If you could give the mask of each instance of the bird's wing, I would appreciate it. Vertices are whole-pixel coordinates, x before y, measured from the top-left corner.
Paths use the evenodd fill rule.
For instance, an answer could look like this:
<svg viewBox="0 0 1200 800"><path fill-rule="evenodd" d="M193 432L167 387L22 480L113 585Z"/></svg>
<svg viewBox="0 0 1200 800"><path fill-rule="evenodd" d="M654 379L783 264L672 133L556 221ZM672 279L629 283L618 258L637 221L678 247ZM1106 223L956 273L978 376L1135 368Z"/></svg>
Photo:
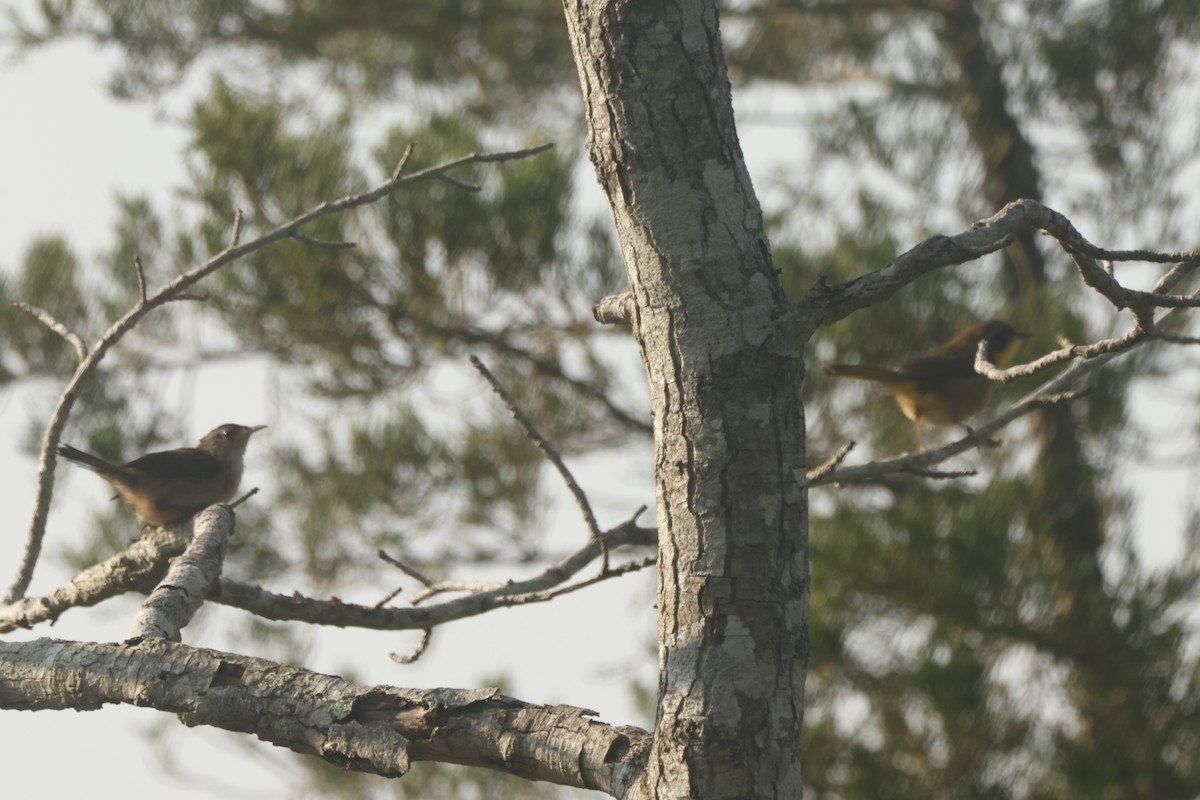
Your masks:
<svg viewBox="0 0 1200 800"><path fill-rule="evenodd" d="M966 379L979 376L974 367L974 353L969 358L932 355L922 356L905 363L896 370L900 375L914 380L935 379Z"/></svg>
<svg viewBox="0 0 1200 800"><path fill-rule="evenodd" d="M143 456L129 463L125 467L139 470L150 476L159 476L188 481L199 481L210 480L216 477L220 471L220 462L214 457L195 448L183 448L176 450L151 453Z"/></svg>

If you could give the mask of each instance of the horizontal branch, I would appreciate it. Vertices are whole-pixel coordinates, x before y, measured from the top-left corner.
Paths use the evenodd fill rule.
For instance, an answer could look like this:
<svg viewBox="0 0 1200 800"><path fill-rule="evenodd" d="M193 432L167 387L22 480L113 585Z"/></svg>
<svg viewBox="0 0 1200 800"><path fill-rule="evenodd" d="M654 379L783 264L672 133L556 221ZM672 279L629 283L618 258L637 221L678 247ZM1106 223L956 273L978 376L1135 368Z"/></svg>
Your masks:
<svg viewBox="0 0 1200 800"><path fill-rule="evenodd" d="M885 475L903 473L936 478L962 477L964 473L936 471L929 469L934 465L945 461L951 457L989 442L991 435L998 432L1015 420L1037 409L1072 401L1087 393L1082 391L1051 392L1039 391L1014 405L994 420L959 439L936 449L917 453L824 471L809 480L808 485L812 487L831 484L839 486L870 481Z"/></svg>
<svg viewBox="0 0 1200 800"><path fill-rule="evenodd" d="M628 522L607 532L599 540L591 539L573 553L540 573L524 580L506 582L485 587L469 587L478 590L437 604L400 608L348 603L336 599L324 600L293 594L284 595L251 585L222 579L219 593L211 597L211 601L242 609L263 618L281 621L300 621L315 624L381 630L423 630L452 621L480 615L491 610L547 601L558 595L580 588L580 584L567 584L568 580L601 555L602 542L610 549L625 545L655 546L658 532ZM613 578L649 565L644 559L611 568L601 579ZM415 598L421 600L438 593L461 588L461 584L445 587L434 584ZM598 579L593 578L579 583L589 586Z"/></svg>
<svg viewBox="0 0 1200 800"><path fill-rule="evenodd" d="M600 543L592 539L568 556L531 578L499 584L479 593L417 608L377 607L274 593L258 587L222 578L208 601L220 603L272 619L378 630L414 630L481 614L494 609L539 602L595 582L594 578L570 584L566 583L600 555ZM168 560L182 553L191 538L192 525L184 524L149 531L108 560L79 572L69 582L45 595L0 605L0 633L56 620L69 608L92 606L117 595L132 592L149 593L165 574ZM604 533L603 539L609 548L625 546L656 546L657 531L637 526L630 521ZM634 569L629 564L612 568L606 577L615 578ZM641 569L645 562L630 562ZM434 594L449 590L442 586Z"/></svg>
<svg viewBox="0 0 1200 800"><path fill-rule="evenodd" d="M1117 308L1154 307L1194 307L1200 304L1196 297L1167 294L1158 287L1152 293L1133 290L1121 286L1112 273L1100 267L1095 260L1116 261L1142 261L1155 263L1194 262L1200 260L1200 251L1162 252L1147 250L1106 250L1090 243L1077 231L1065 216L1035 201L1026 199L1010 203L993 216L975 223L971 228L953 236L933 236L878 269L832 286L822 279L799 305L800 316L810 328L832 324L857 310L883 301L919 277L934 270L975 260L1009 245L1021 231L1032 229L1039 230L1055 238L1076 264L1085 283L1105 297Z"/></svg>
<svg viewBox="0 0 1200 800"><path fill-rule="evenodd" d="M535 705L504 696L494 689L407 689L381 685L369 686L271 661L151 639L134 644L91 643L41 639L27 642L0 642L0 708L20 710L72 709L93 711L107 704L133 705L176 714L188 727L207 726L243 733L347 769L390 777L402 777L414 762L430 761L487 767L524 778L622 795L644 766L650 734L635 727L616 727L590 719L595 713L576 707Z"/></svg>

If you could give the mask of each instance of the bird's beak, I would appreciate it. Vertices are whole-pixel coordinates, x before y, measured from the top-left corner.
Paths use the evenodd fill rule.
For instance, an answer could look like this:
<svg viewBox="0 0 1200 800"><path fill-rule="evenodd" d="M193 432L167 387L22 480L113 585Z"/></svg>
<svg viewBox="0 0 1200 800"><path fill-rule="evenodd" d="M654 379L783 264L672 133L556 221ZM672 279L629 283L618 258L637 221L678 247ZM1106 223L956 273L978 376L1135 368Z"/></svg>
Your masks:
<svg viewBox="0 0 1200 800"><path fill-rule="evenodd" d="M268 426L264 424L251 427L247 430L246 435L247 437L258 431L262 430L267 428Z"/></svg>

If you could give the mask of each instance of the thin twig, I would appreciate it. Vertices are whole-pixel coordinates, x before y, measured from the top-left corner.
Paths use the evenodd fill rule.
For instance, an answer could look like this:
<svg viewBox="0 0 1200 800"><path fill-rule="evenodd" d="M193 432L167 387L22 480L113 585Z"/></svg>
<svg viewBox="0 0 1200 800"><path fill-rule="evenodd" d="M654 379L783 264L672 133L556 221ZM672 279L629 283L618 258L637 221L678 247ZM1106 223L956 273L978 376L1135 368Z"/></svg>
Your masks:
<svg viewBox="0 0 1200 800"><path fill-rule="evenodd" d="M532 421L490 371L476 356L472 355L469 360L501 400L530 440L555 467L573 496L583 516L592 539L601 543L601 574L608 570L608 551L604 543L599 526L588 499L559 454L538 430Z"/></svg>
<svg viewBox="0 0 1200 800"><path fill-rule="evenodd" d="M905 471L917 476L932 479L940 479L944 480L959 479L966 477L972 477L978 474L978 470L972 469L952 470L946 471L917 467L913 467Z"/></svg>
<svg viewBox="0 0 1200 800"><path fill-rule="evenodd" d="M477 184L472 183L451 177L447 175L441 175L438 180L464 190L472 192L478 192L483 188Z"/></svg>
<svg viewBox="0 0 1200 800"><path fill-rule="evenodd" d="M1089 360L1122 352L1131 349L1141 341L1154 335L1142 322L1143 317L1135 314L1135 323L1133 328L1123 336L1099 340L1089 345L1072 344L1047 354L1035 360L1006 369L999 369L988 360L988 347L985 341L980 341L974 365L976 372L993 381L1008 382L1032 375L1063 363L1077 359Z"/></svg>
<svg viewBox="0 0 1200 800"><path fill-rule="evenodd" d="M853 441L848 441L838 449L838 451L828 460L814 469L808 471L806 475L806 480L811 484L815 481L827 475L835 469L849 454L856 446L857 443Z"/></svg>
<svg viewBox="0 0 1200 800"><path fill-rule="evenodd" d="M244 217L241 209L236 209L228 247L229 248L236 247L240 241Z"/></svg>
<svg viewBox="0 0 1200 800"><path fill-rule="evenodd" d="M410 142L406 147L397 165L392 174L392 180L399 180L415 148L415 142Z"/></svg>
<svg viewBox="0 0 1200 800"><path fill-rule="evenodd" d="M389 592L372 606L373 609L379 609L384 607L403 592L403 586L399 585L396 588Z"/></svg>
<svg viewBox="0 0 1200 800"><path fill-rule="evenodd" d="M541 592L530 593L514 597L513 605L520 605L532 603L546 602L553 599L585 588L606 579L638 571L654 565L657 561L657 556L648 556L612 567L608 572L595 575L577 582Z"/></svg>
<svg viewBox="0 0 1200 800"><path fill-rule="evenodd" d="M413 567L402 562L380 549L377 552L377 557L389 564L396 567L425 586L432 586L435 582L424 574Z"/></svg>
<svg viewBox="0 0 1200 800"><path fill-rule="evenodd" d="M445 580L433 584L409 597L409 603L414 606L419 605L427 600L440 594L455 593L483 594L501 589L506 585L500 582L464 581L462 580Z"/></svg>
<svg viewBox="0 0 1200 800"><path fill-rule="evenodd" d="M88 354L88 348L81 338L68 326L60 322L46 310L23 301L10 301L13 306L32 316L52 331L60 336L73 347L80 362L86 361Z"/></svg>
<svg viewBox="0 0 1200 800"><path fill-rule="evenodd" d="M343 241L331 241L323 240L312 237L295 230L290 237L312 247L322 249L347 249L356 247L355 242Z"/></svg>
<svg viewBox="0 0 1200 800"><path fill-rule="evenodd" d="M285 595L270 592L258 586L223 580L220 593L214 600L249 612L266 619L302 621L319 624L382 630L421 630L456 620L480 615L494 609L544 601L550 598L548 592L564 584L598 557L600 544L589 539L582 547L535 575L528 578L495 584L486 590L414 608L375 607L306 597L297 594ZM604 533L609 549L624 545L653 546L657 540L657 531L641 528L632 519ZM585 585L648 566L653 558L609 570L604 576L594 575Z"/></svg>
<svg viewBox="0 0 1200 800"><path fill-rule="evenodd" d="M402 665L407 665L413 663L421 657L427 649L430 643L432 635L432 629L427 628L422 631L421 638L412 651L406 655L401 655L394 653L390 653L390 658L395 662Z"/></svg>
<svg viewBox="0 0 1200 800"><path fill-rule="evenodd" d="M1151 290L1152 294L1164 294L1172 289L1182 280L1189 275L1198 267L1200 267L1200 262L1191 261L1193 262L1181 262L1177 263L1159 279Z"/></svg>
<svg viewBox="0 0 1200 800"><path fill-rule="evenodd" d="M140 256L134 256L134 267L137 281L138 291L138 301L139 305L145 305L147 298L147 282L145 273Z"/></svg>
<svg viewBox="0 0 1200 800"><path fill-rule="evenodd" d="M994 420L961 438L936 449L837 469L809 482L810 487L828 484L841 486L875 479L883 475L907 472L920 474L919 471L928 471L932 466L973 448L1018 418L1038 409L1071 401L1087 395L1090 389L1059 391L1071 378L1064 377L1069 373L1075 373L1084 363L1077 363L1072 369L1052 379L1032 394L1012 406ZM1098 362L1087 362L1087 366ZM946 477L943 473L935 477Z"/></svg>
<svg viewBox="0 0 1200 800"><path fill-rule="evenodd" d="M227 504L230 508L235 509L240 505L248 500L260 491L258 487L254 487L243 494L233 501Z"/></svg>
<svg viewBox="0 0 1200 800"><path fill-rule="evenodd" d="M163 303L187 301L202 302L207 302L210 296L192 292L179 291L174 293L170 296L164 298Z"/></svg>

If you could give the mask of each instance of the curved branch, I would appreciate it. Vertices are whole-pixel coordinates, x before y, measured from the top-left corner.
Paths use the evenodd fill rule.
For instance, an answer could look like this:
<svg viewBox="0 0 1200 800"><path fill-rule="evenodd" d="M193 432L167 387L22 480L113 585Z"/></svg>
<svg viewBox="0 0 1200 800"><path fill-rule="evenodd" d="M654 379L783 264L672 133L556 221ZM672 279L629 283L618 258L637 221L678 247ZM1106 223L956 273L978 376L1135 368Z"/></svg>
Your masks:
<svg viewBox="0 0 1200 800"><path fill-rule="evenodd" d="M1155 263L1200 262L1200 250L1169 253L1147 250L1105 250L1087 241L1062 214L1036 201L1025 199L1010 203L993 216L975 223L971 228L953 236L935 236L920 243L883 267L850 280L831 285L821 279L797 308L808 326L830 325L856 310L881 302L922 275L937 269L964 263L1001 249L1011 243L1019 233L1031 229L1039 230L1055 238L1076 264L1085 283L1107 298L1116 308L1157 307L1196 307L1200 302L1195 296L1168 295L1158 286L1154 292L1130 290L1120 285L1111 273L1102 269L1095 259L1110 261L1142 261Z"/></svg>

